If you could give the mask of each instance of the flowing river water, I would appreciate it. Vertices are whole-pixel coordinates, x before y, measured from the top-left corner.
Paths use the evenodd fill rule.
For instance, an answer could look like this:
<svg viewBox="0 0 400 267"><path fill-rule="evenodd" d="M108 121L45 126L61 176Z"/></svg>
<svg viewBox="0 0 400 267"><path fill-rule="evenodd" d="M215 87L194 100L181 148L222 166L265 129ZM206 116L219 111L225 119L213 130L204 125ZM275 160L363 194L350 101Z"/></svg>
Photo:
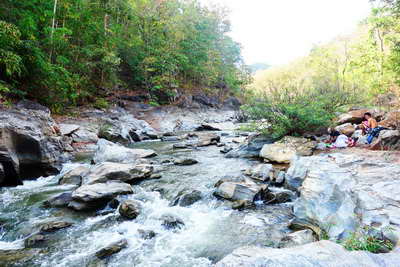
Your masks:
<svg viewBox="0 0 400 267"><path fill-rule="evenodd" d="M118 199L134 199L142 202L142 211L136 220L122 220L117 210L83 213L61 208L46 208L42 203L47 199L61 192L72 191L72 186L58 186L59 176L44 177L33 181L25 181L22 186L0 189L0 250L19 249L24 248L24 239L35 231L35 227L47 221L58 219L74 222L73 226L50 234L49 239L37 254L19 266L164 266L211 266L238 247L249 245L266 246L276 246L280 239L289 231L287 226L291 216L291 204L267 205L258 202L255 208L241 211L233 210L229 202L216 199L213 195L214 185L222 176L238 176L247 168L259 162L243 159L229 159L219 152L220 148L213 146L189 150L172 150L172 142L147 142L138 144L134 147L151 148L159 154L153 161L160 162L175 158L188 157L196 159L199 163L191 166L177 166L170 164L164 164L161 171L162 178L157 180L148 180L133 186L135 194L121 197ZM102 265L94 259L94 254L103 247L123 238L127 239L129 246L111 257ZM199 190L202 194L202 199L189 207L171 206L171 202L181 190ZM162 224L162 216L178 217L185 225L180 229L166 229ZM143 239L140 234L140 230L151 230L157 234L153 239ZM84 162L76 162L64 165L63 172L79 164L89 164ZM232 132L222 138L222 142L230 142L233 136Z"/></svg>

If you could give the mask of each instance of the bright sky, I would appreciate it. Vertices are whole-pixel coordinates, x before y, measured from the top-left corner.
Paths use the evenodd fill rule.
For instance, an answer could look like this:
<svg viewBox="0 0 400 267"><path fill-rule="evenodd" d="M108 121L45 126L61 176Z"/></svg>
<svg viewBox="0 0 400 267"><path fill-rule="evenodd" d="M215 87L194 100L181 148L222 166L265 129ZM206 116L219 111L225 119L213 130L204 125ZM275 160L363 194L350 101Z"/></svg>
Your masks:
<svg viewBox="0 0 400 267"><path fill-rule="evenodd" d="M232 23L232 32L231 36L243 46L243 55L247 64L252 64L258 62L266 63L274 65L286 63L296 58L306 55L314 44L326 42L341 34L351 33L356 27L359 21L368 16L371 7L368 0L201 0L206 3L225 4L231 11L230 19Z"/></svg>

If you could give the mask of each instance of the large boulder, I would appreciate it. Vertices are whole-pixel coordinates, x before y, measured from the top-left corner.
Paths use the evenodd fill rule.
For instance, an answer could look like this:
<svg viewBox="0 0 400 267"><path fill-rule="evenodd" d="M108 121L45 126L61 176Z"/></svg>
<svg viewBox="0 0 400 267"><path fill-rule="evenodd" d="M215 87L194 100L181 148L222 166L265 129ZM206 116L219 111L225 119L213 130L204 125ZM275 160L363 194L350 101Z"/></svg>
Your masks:
<svg viewBox="0 0 400 267"><path fill-rule="evenodd" d="M59 184L67 184L80 186L82 183L83 179L89 171L90 169L91 168L87 165L80 165L68 171L63 174L59 181Z"/></svg>
<svg viewBox="0 0 400 267"><path fill-rule="evenodd" d="M108 182L106 183L101 183L88 185L84 185L75 190L72 194L73 201L69 202L69 207L76 210L85 210L96 209L105 206L105 204L113 198L119 195L124 195L133 193L132 187L127 183L115 182Z"/></svg>
<svg viewBox="0 0 400 267"><path fill-rule="evenodd" d="M400 111L391 111L386 114L381 122L379 123L380 125L389 129L399 129L400 123Z"/></svg>
<svg viewBox="0 0 400 267"><path fill-rule="evenodd" d="M281 140L277 142L272 144L265 144L260 152L260 157L270 162L285 163L289 163L292 158L297 155L304 156L310 156L313 152L316 147L316 143L305 138L302 138L286 136Z"/></svg>
<svg viewBox="0 0 400 267"><path fill-rule="evenodd" d="M104 183L108 181L119 181L129 183L142 179L148 178L152 175L154 168L152 165L146 164L128 164L109 162L104 162L94 166L85 174L83 182L85 184L89 184Z"/></svg>
<svg viewBox="0 0 400 267"><path fill-rule="evenodd" d="M3 167L5 175L2 185L16 185L21 184L21 179L31 179L54 174L58 172L60 167L60 161L63 155L63 145L60 138L57 134L57 126L47 111L32 109L22 109L18 110L0 110L0 162Z"/></svg>
<svg viewBox="0 0 400 267"><path fill-rule="evenodd" d="M335 128L336 131L338 131L343 134L350 137L351 136L353 135L356 130L356 128L353 124L349 123L345 123L345 124L340 125L336 127Z"/></svg>
<svg viewBox="0 0 400 267"><path fill-rule="evenodd" d="M245 142L245 143L234 149L229 149L231 150L227 152L225 157L230 158L258 158L261 150L265 144L270 144L274 141L271 138L262 136L253 135L248 138Z"/></svg>
<svg viewBox="0 0 400 267"><path fill-rule="evenodd" d="M155 151L151 150L141 149L135 149L127 148L117 144L111 142L104 139L100 139L97 144L97 149L93 159L95 163L107 162L126 163L135 163L139 159L152 157L156 155Z"/></svg>
<svg viewBox="0 0 400 267"><path fill-rule="evenodd" d="M379 136L375 139L371 145L371 149L374 150L399 150L400 148L400 131L398 130L384 130L380 132Z"/></svg>
<svg viewBox="0 0 400 267"><path fill-rule="evenodd" d="M188 191L184 190L180 192L179 192L172 202L172 206L176 206L177 205L183 207L191 206L193 204L201 200L202 198L202 194L201 192L196 190L192 191Z"/></svg>
<svg viewBox="0 0 400 267"><path fill-rule="evenodd" d="M400 261L400 252L399 250L386 254L374 254L364 251L348 251L340 245L330 241L321 241L300 246L280 249L275 248L245 247L237 249L216 264L216 267L253 266L251 267L294 267L335 266L339 267L358 266L381 267L396 267Z"/></svg>
<svg viewBox="0 0 400 267"><path fill-rule="evenodd" d="M248 182L234 182L224 181L218 185L214 193L215 196L223 198L232 201L242 201L253 202L257 200L263 200L268 189L267 185L258 185L254 183Z"/></svg>
<svg viewBox="0 0 400 267"><path fill-rule="evenodd" d="M294 214L297 219L313 223L327 233L330 238L337 239L345 238L358 229L366 227L374 230L393 242L397 243L400 237L399 217L400 211L400 165L386 162L378 157L374 158L370 156L357 156L350 154L337 153L335 154L314 156L307 158L296 158L292 161L291 166L286 175L287 183L299 190L300 196L294 203Z"/></svg>
<svg viewBox="0 0 400 267"><path fill-rule="evenodd" d="M356 110L352 110L346 113L340 115L337 121L339 123L337 124L353 123L358 124L362 122L364 118L364 114L368 112L372 114L374 114L374 112L373 110L365 109L360 109Z"/></svg>
<svg viewBox="0 0 400 267"><path fill-rule="evenodd" d="M245 172L245 174L256 180L259 180L264 182L266 181L273 180L275 171L273 166L270 164L259 164L255 166L248 168Z"/></svg>

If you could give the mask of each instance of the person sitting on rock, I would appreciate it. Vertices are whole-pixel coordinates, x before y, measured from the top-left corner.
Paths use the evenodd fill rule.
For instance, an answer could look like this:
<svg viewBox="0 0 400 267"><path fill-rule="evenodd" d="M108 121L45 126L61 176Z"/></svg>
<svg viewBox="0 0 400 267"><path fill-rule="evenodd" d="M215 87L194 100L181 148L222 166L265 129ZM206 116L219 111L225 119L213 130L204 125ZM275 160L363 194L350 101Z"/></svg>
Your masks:
<svg viewBox="0 0 400 267"><path fill-rule="evenodd" d="M380 131L384 130L385 128L378 125L377 121L373 118L371 113L368 112L364 114L364 117L367 122L367 126L366 130L368 135L367 138L367 143L370 144L371 144L374 138L379 136Z"/></svg>

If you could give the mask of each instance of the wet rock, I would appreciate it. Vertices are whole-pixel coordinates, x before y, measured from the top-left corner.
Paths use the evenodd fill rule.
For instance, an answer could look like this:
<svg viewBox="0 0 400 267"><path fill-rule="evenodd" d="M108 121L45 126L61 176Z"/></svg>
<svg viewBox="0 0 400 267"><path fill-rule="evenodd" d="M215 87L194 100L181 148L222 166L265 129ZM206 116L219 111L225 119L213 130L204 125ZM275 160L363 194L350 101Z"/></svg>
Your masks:
<svg viewBox="0 0 400 267"><path fill-rule="evenodd" d="M178 144L173 144L173 149L185 149L189 147L191 147L186 143L176 143Z"/></svg>
<svg viewBox="0 0 400 267"><path fill-rule="evenodd" d="M137 201L131 200L125 200L127 201L123 201L119 208L119 214L123 217L127 219L136 219L136 217L140 214L141 208L141 203Z"/></svg>
<svg viewBox="0 0 400 267"><path fill-rule="evenodd" d="M287 267L310 266L369 266L373 267L392 266L397 266L400 259L400 254L398 250L387 254L374 254L364 251L348 251L342 246L330 241L321 241L295 247L279 249L275 248L245 247L237 249L216 264L216 267L247 266L283 266Z"/></svg>
<svg viewBox="0 0 400 267"><path fill-rule="evenodd" d="M351 137L354 133L356 129L356 128L353 124L349 123L345 123L345 124L340 125L336 127L335 128L336 131L338 131L343 134L349 137Z"/></svg>
<svg viewBox="0 0 400 267"><path fill-rule="evenodd" d="M226 156L228 158L258 158L260 154L260 152L262 148L265 144L269 144L273 141L271 140L273 139L262 136L252 136L247 139L245 143L227 153Z"/></svg>
<svg viewBox="0 0 400 267"><path fill-rule="evenodd" d="M81 186L83 178L89 171L90 167L86 165L82 165L72 169L64 174L60 179L59 182L59 184L68 184Z"/></svg>
<svg viewBox="0 0 400 267"><path fill-rule="evenodd" d="M253 167L248 168L245 172L245 174L256 180L263 181L263 182L268 181L273 179L275 171L273 166L270 164L260 164Z"/></svg>
<svg viewBox="0 0 400 267"><path fill-rule="evenodd" d="M79 125L73 124L59 124L60 131L61 135L63 135L68 136L77 131L80 127Z"/></svg>
<svg viewBox="0 0 400 267"><path fill-rule="evenodd" d="M165 136L161 138L162 141L167 142L176 142L181 140L181 138L177 136Z"/></svg>
<svg viewBox="0 0 400 267"><path fill-rule="evenodd" d="M132 188L129 184L117 182L106 182L108 183L103 183L88 185L84 185L75 190L72 194L73 201L69 205L70 208L77 210L87 210L99 208L105 206L109 200L119 195L133 194Z"/></svg>
<svg viewBox="0 0 400 267"><path fill-rule="evenodd" d="M31 236L24 240L24 244L26 248L34 248L43 245L43 243L47 240L45 236L41 234L35 234Z"/></svg>
<svg viewBox="0 0 400 267"><path fill-rule="evenodd" d="M123 239L116 242L114 242L107 246L101 249L95 253L96 257L100 259L104 259L113 255L119 252L128 246L128 241L125 239Z"/></svg>
<svg viewBox="0 0 400 267"><path fill-rule="evenodd" d="M244 200L248 201L253 202L259 199L264 199L266 193L268 188L267 185L259 185L252 183L248 183L240 182L242 183L234 182L223 182L218 185L217 189L214 191L214 195L228 200L235 201L239 201Z"/></svg>
<svg viewBox="0 0 400 267"><path fill-rule="evenodd" d="M232 209L239 210L246 209L254 207L254 202L247 200L237 200L232 203Z"/></svg>
<svg viewBox="0 0 400 267"><path fill-rule="evenodd" d="M183 207L187 207L192 205L202 199L202 194L200 191L194 190L195 191L187 192L183 191L179 193L177 197L172 201L172 205L175 206L177 205Z"/></svg>
<svg viewBox="0 0 400 267"><path fill-rule="evenodd" d="M54 232L62 229L67 228L73 225L73 223L65 221L53 221L41 225L40 227L40 231L45 233Z"/></svg>
<svg viewBox="0 0 400 267"><path fill-rule="evenodd" d="M130 149L108 141L103 139L100 139L97 144L98 147L94 156L93 160L97 163L106 162L129 163L133 163L139 159L152 157L156 155L155 151L151 150L141 149Z"/></svg>
<svg viewBox="0 0 400 267"><path fill-rule="evenodd" d="M285 177L286 173L283 171L279 171L277 175L276 176L274 183L280 185L284 183L285 179Z"/></svg>
<svg viewBox="0 0 400 267"><path fill-rule="evenodd" d="M139 229L138 231L139 235L142 239L147 240L153 239L156 235L156 233L154 231L150 230L145 230Z"/></svg>
<svg viewBox="0 0 400 267"><path fill-rule="evenodd" d="M226 108L235 110L239 110L239 109L242 104L238 98L234 97L229 97L223 101L223 106Z"/></svg>
<svg viewBox="0 0 400 267"><path fill-rule="evenodd" d="M199 147L203 147L212 145L216 145L220 140L220 136L216 134L212 133L199 133L198 136L198 141L196 145Z"/></svg>
<svg viewBox="0 0 400 267"><path fill-rule="evenodd" d="M131 183L135 181L143 179L148 178L152 175L154 168L152 165L146 164L128 164L109 162L104 162L97 165L93 166L90 170L86 175L84 180L84 184L91 184L102 183L115 180L116 181Z"/></svg>
<svg viewBox="0 0 400 267"><path fill-rule="evenodd" d="M163 227L168 230L180 229L185 225L182 219L179 218L175 216L169 215L163 215L161 218Z"/></svg>
<svg viewBox="0 0 400 267"><path fill-rule="evenodd" d="M399 150L400 148L400 131L398 130L385 130L381 131L378 137L374 139L373 143L371 145L371 149L374 150Z"/></svg>
<svg viewBox="0 0 400 267"><path fill-rule="evenodd" d="M60 165L60 161L63 160L63 145L56 131L57 125L48 113L41 110L31 109L22 109L18 110L4 110L0 111L0 163L3 167L5 176L1 185L11 186L20 185L22 179L31 179L55 174L59 171Z"/></svg>
<svg viewBox="0 0 400 267"><path fill-rule="evenodd" d="M27 262L35 256L41 253L41 249L20 249L18 250L0 250L0 263L1 265L6 267L10 266L27 266Z"/></svg>
<svg viewBox="0 0 400 267"><path fill-rule="evenodd" d="M292 158L297 155L306 156L310 156L313 152L316 147L316 143L307 139L303 138L293 137L287 136L278 142L271 144L264 145L260 153L260 157L261 157L271 162L284 163L289 163Z"/></svg>
<svg viewBox="0 0 400 267"><path fill-rule="evenodd" d="M299 246L311 243L317 241L315 237L314 236L313 231L306 229L308 230L303 230L299 231L289 234L281 240L280 244L279 245L280 248L286 248Z"/></svg>
<svg viewBox="0 0 400 267"><path fill-rule="evenodd" d="M52 197L44 202L44 206L47 207L55 207L59 208L63 207L67 207L72 200L72 193L70 192L65 192Z"/></svg>
<svg viewBox="0 0 400 267"><path fill-rule="evenodd" d="M200 131L221 131L221 130L216 124L208 123L202 123L200 127L195 130Z"/></svg>
<svg viewBox="0 0 400 267"><path fill-rule="evenodd" d="M295 197L294 193L292 191L283 189L274 188L270 188L270 191L266 194L265 201L268 204L279 204L288 202L294 199Z"/></svg>
<svg viewBox="0 0 400 267"><path fill-rule="evenodd" d="M230 146L226 145L220 150L221 153L226 154L233 150L234 149Z"/></svg>
<svg viewBox="0 0 400 267"><path fill-rule="evenodd" d="M183 166L188 166L197 164L198 162L197 160L190 158L186 158L182 159L178 159L174 160L174 165Z"/></svg>

